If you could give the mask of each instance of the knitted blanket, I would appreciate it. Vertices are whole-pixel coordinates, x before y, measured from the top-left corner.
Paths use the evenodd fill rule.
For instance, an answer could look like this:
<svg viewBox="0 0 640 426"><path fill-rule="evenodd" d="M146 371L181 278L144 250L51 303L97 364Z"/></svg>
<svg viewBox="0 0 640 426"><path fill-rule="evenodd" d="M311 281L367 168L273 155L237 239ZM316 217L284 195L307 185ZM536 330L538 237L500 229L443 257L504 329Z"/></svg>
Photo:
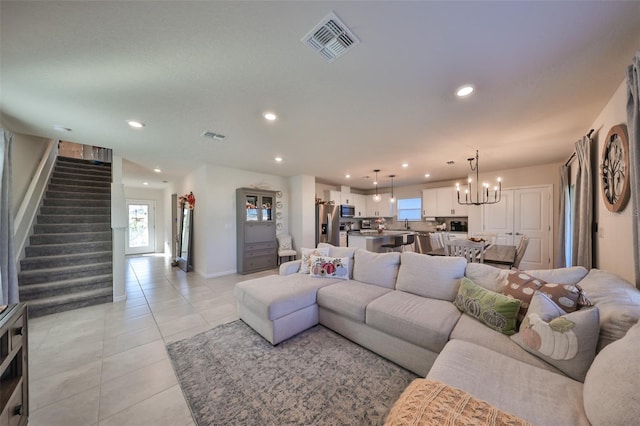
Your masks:
<svg viewBox="0 0 640 426"><path fill-rule="evenodd" d="M386 420L385 426L424 426L441 425L445 426L464 425L511 426L531 426L528 422L501 410L484 401L474 398L463 390L449 386L438 381L425 379L415 379L405 390L392 408Z"/></svg>

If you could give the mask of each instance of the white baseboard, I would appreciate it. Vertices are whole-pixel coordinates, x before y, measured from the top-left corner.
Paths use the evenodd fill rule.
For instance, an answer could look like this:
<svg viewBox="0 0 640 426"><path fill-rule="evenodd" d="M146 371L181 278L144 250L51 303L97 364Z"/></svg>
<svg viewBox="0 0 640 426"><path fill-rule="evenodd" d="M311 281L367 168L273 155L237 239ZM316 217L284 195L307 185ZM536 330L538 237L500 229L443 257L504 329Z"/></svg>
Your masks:
<svg viewBox="0 0 640 426"><path fill-rule="evenodd" d="M205 274L201 272L196 270L196 273L204 278L213 278L234 274L236 274L236 270L231 270L213 273L211 274Z"/></svg>

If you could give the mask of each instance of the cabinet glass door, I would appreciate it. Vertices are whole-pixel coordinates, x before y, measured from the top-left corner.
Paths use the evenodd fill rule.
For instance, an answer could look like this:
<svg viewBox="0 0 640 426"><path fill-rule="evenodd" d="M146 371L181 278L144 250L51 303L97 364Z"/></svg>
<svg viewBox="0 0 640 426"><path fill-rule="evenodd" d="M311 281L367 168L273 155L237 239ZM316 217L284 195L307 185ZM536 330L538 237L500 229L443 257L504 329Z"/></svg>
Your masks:
<svg viewBox="0 0 640 426"><path fill-rule="evenodd" d="M262 200L262 221L272 221L273 219L272 211L274 210L272 209L273 203L273 197L269 196L263 196L261 202Z"/></svg>
<svg viewBox="0 0 640 426"><path fill-rule="evenodd" d="M246 216L245 221L258 221L259 197L256 195L246 195L245 198L246 212Z"/></svg>

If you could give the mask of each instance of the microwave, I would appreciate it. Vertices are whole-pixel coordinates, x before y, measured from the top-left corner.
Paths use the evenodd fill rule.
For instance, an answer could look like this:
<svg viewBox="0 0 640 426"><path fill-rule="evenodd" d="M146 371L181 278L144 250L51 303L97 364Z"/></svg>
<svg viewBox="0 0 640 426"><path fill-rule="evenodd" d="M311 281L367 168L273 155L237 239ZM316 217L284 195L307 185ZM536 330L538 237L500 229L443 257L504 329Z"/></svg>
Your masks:
<svg viewBox="0 0 640 426"><path fill-rule="evenodd" d="M351 218L355 216L355 207L351 205L347 205L343 204L344 205L340 205L340 216L346 218Z"/></svg>

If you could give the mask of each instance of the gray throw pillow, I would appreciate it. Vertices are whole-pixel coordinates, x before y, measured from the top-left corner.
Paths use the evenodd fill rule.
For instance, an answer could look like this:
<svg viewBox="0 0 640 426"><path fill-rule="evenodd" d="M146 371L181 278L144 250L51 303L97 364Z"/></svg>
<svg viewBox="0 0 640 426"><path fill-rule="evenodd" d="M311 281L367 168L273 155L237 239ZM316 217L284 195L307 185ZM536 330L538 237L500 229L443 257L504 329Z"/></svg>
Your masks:
<svg viewBox="0 0 640 426"><path fill-rule="evenodd" d="M567 314L546 295L539 291L535 291L526 316L517 334L510 337L521 347L559 369L573 379L584 382L586 373L590 366L595 356L599 330L599 320L597 308L586 308Z"/></svg>

